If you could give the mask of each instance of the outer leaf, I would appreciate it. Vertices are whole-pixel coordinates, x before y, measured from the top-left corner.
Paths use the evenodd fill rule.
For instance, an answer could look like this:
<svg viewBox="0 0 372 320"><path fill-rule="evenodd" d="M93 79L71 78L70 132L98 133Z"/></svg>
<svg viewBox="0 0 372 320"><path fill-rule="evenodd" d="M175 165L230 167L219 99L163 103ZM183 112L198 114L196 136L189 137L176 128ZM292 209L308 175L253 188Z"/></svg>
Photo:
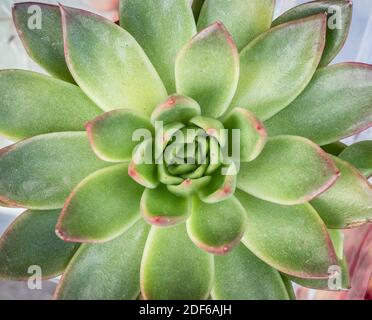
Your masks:
<svg viewBox="0 0 372 320"><path fill-rule="evenodd" d="M340 140L342 138L352 135L369 127L372 123L372 66L368 65L353 63L343 63L324 68L317 71L308 87L304 91L295 101L284 110L265 123L267 129L270 135L285 134L293 134L306 137L321 145L323 145Z"/></svg>
<svg viewBox="0 0 372 320"><path fill-rule="evenodd" d="M43 279L52 278L62 273L79 245L61 241L55 234L54 230L60 210L56 211L27 211L16 219L3 235L0 241L0 278L10 280L25 280L30 277L29 268L36 264L41 268Z"/></svg>
<svg viewBox="0 0 372 320"><path fill-rule="evenodd" d="M67 131L80 131L84 130L84 123L92 118L97 116L102 112L92 101L87 98L77 86L36 73L32 72L17 70L5 70L0 72L0 134L14 140L21 139L45 133Z"/></svg>
<svg viewBox="0 0 372 320"><path fill-rule="evenodd" d="M215 256L215 280L214 287L212 291L212 297L216 300L288 300L289 296L279 272L269 266L259 259L242 244L239 244L233 251L225 256Z"/></svg>
<svg viewBox="0 0 372 320"><path fill-rule="evenodd" d="M263 125L253 114L246 110L242 108L235 108L227 118L224 122L224 127L230 131L230 136L232 137L231 133L233 129L240 130L240 160L248 162L254 160L261 152L266 142L267 138L267 134L265 129ZM232 139L230 139L230 143L233 143Z"/></svg>
<svg viewBox="0 0 372 320"><path fill-rule="evenodd" d="M122 108L127 108L150 114L154 108L167 97L166 91L156 71L140 46L130 34L112 22L97 15L81 10L61 6L66 61L75 80L86 94L104 110L110 110Z"/></svg>
<svg viewBox="0 0 372 320"><path fill-rule="evenodd" d="M157 69L167 88L169 93L175 92L174 66L177 54L185 43L196 33L196 28L192 10L187 0L143 0L139 1L125 0L120 1L120 23L122 27L135 37Z"/></svg>
<svg viewBox="0 0 372 320"><path fill-rule="evenodd" d="M235 93L239 77L239 61L237 49L234 42L222 23L217 22L198 33L179 53L176 62L176 78L177 92L191 97L200 103L202 114L206 116L217 117L221 116L227 109Z"/></svg>
<svg viewBox="0 0 372 320"><path fill-rule="evenodd" d="M239 51L257 36L270 28L274 11L275 4L275 0L232 0L228 1L224 0L206 0L201 10L198 22L198 31L204 28L218 20L222 22L227 28L233 37Z"/></svg>
<svg viewBox="0 0 372 320"><path fill-rule="evenodd" d="M127 173L128 165L116 165L95 172L83 180L72 192L66 202L63 209L56 228L56 232L64 241L83 242L106 242L120 235L139 219L139 206L140 196L143 188L131 180Z"/></svg>
<svg viewBox="0 0 372 320"><path fill-rule="evenodd" d="M348 147L340 153L339 157L344 160L350 163L354 166L368 178L372 176L372 141L362 141L354 144Z"/></svg>
<svg viewBox="0 0 372 320"><path fill-rule="evenodd" d="M248 163L241 163L237 187L259 198L276 203L290 205L302 203L309 201L323 192L333 185L339 175L339 171L336 167L331 158L319 147L310 141L304 138L292 136L280 136L269 139L263 151L257 159Z"/></svg>
<svg viewBox="0 0 372 320"><path fill-rule="evenodd" d="M352 0L326 0L324 1L315 1L302 4L289 10L276 19L273 23L274 26L287 22L303 18L320 13L327 13L328 17L326 41L326 45L323 54L320 66L325 66L329 64L342 48L347 38L350 27L352 15Z"/></svg>
<svg viewBox="0 0 372 320"><path fill-rule="evenodd" d="M145 189L141 199L141 213L146 221L151 224L161 226L168 226L180 223L186 220L190 213L190 202L188 198L182 198L175 195L167 190L165 185L161 185L155 189Z"/></svg>
<svg viewBox="0 0 372 320"><path fill-rule="evenodd" d="M292 281L302 286L319 290L325 290L338 291L329 286L329 284L334 284L335 279L336 275L332 275L330 272L331 279L307 279L295 277L289 277ZM341 279L341 288L337 290L344 291L350 289L350 282L348 269L346 257L339 261L337 265L338 265L340 269L341 273L340 275Z"/></svg>
<svg viewBox="0 0 372 320"><path fill-rule="evenodd" d="M145 130L152 134L153 132L153 128L148 118L137 112L127 109L119 109L104 114L87 123L86 128L92 147L97 156L106 161L113 162L119 162L128 161L131 159L133 150L140 142L135 140L133 135L136 130Z"/></svg>
<svg viewBox="0 0 372 320"><path fill-rule="evenodd" d="M189 238L186 231L185 224L181 224L170 228L162 228L152 227L146 244L141 266L141 293L145 299L164 300L179 300L202 299L208 298L211 289L214 271L213 256L197 248Z"/></svg>
<svg viewBox="0 0 372 320"><path fill-rule="evenodd" d="M193 197L192 214L190 218L187 222L187 230L190 237L197 246L206 251L215 254L225 254L232 250L240 241L246 228L246 214L243 207L235 197L215 204L207 204L199 200L199 197Z"/></svg>
<svg viewBox="0 0 372 320"><path fill-rule="evenodd" d="M201 112L199 104L194 100L188 97L183 96L179 95L171 95L167 100L156 108L153 112L151 116L151 121L154 125L156 121L162 121L164 125L174 122L186 123L192 118L196 116L200 116Z"/></svg>
<svg viewBox="0 0 372 320"><path fill-rule="evenodd" d="M23 43L23 45L30 57L52 75L63 80L74 83L74 81L69 71L65 61L60 11L58 6L51 5L35 2L27 2L23 3L16 3L12 9L13 18L18 34ZM41 14L41 24L39 27L35 19Z"/></svg>
<svg viewBox="0 0 372 320"><path fill-rule="evenodd" d="M140 291L140 282L139 275L141 259L149 229L148 225L142 221L139 221L124 234L109 242L102 244L85 244L81 246L79 250L70 263L59 284L54 298L64 300L89 299L94 300L109 299L116 300L121 299L125 300L132 299L136 299Z"/></svg>
<svg viewBox="0 0 372 320"><path fill-rule="evenodd" d="M329 228L335 228L337 229L355 227L367 222L372 222L372 188L368 181L353 167L343 160L333 157L334 161L341 172L341 176L331 188L316 198L311 203Z"/></svg>
<svg viewBox="0 0 372 320"><path fill-rule="evenodd" d="M91 173L107 166L108 164L98 159L94 154L91 149L87 138L85 132L67 132L63 133L55 133L37 136L0 150L0 200L3 202L33 209L53 209L62 208L65 201L73 187L84 178Z"/></svg>
<svg viewBox="0 0 372 320"><path fill-rule="evenodd" d="M247 108L262 120L268 119L291 103L303 90L311 79L319 63L325 43L326 19L325 14L319 14L308 18L294 21L271 29L258 37L242 50L240 54L240 64L241 68L239 84L236 94L232 103L232 107L240 107Z"/></svg>
<svg viewBox="0 0 372 320"><path fill-rule="evenodd" d="M248 222L246 231L242 241L254 254L267 263L278 270L287 274L305 278L328 278L328 270L329 266L338 264L336 254L326 228L324 224L314 209L308 204L292 206L283 206L257 199L238 190L235 194L247 212Z"/></svg>

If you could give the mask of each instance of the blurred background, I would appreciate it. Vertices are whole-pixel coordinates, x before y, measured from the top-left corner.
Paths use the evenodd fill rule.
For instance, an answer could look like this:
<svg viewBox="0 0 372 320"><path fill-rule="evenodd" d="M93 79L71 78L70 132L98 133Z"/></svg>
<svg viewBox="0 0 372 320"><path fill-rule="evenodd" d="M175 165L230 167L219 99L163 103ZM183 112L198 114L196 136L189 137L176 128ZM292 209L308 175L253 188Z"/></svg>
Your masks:
<svg viewBox="0 0 372 320"><path fill-rule="evenodd" d="M353 3L354 10L352 23L349 37L343 49L333 62L354 61L368 63L372 64L372 0L354 0ZM11 7L13 3L26 1L0 0L0 69L5 69L14 68L31 70L43 73L45 72L28 57L18 37L11 18ZM38 290L30 291L24 283L0 281L0 300L5 299L50 299L58 279L45 282L42 290ZM60 3L89 10L103 15L113 20L117 20L118 17L116 9L117 0L59 0ZM0 235L21 211L16 209L6 209L0 207ZM275 16L299 4L309 2L306 0L277 0ZM311 290L299 289L298 293L300 298L343 298L336 295L328 295ZM349 144L361 140L372 139L372 128L356 136L346 139L345 142ZM11 142L0 138L0 148ZM39 2L56 4L58 1L50 0L39 0ZM370 275L371 265L371 260L367 260L367 267ZM372 251L371 246L368 246L366 250ZM360 248L355 248L351 250L358 251ZM360 234L369 230L362 230ZM346 236L353 238L352 234ZM369 276L365 281L369 281Z"/></svg>

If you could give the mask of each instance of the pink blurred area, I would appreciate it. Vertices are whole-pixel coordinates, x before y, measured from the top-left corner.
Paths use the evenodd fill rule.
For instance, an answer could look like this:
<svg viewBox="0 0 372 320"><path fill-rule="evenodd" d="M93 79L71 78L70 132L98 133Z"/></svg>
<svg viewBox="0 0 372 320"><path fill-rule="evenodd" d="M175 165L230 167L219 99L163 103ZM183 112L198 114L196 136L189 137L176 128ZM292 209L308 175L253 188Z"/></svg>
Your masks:
<svg viewBox="0 0 372 320"><path fill-rule="evenodd" d="M344 231L345 239L345 253L347 258L351 282L351 289L347 291L341 291L337 292L327 291L313 290L302 287L298 288L296 293L298 299L303 300L313 299L316 300L372 300L372 225L368 224L358 228L346 230Z"/></svg>
<svg viewBox="0 0 372 320"><path fill-rule="evenodd" d="M88 5L103 13L105 13L105 16L115 22L119 20L119 0L85 0L84 2Z"/></svg>

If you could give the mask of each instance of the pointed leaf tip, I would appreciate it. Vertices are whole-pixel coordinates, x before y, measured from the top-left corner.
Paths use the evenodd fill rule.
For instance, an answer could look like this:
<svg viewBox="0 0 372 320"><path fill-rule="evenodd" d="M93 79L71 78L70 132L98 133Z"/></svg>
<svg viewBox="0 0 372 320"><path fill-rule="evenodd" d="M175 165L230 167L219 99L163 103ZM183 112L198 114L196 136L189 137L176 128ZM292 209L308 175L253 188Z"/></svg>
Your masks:
<svg viewBox="0 0 372 320"><path fill-rule="evenodd" d="M239 58L236 46L231 36L221 22L215 22L200 32L187 43L178 54L176 62L176 78L177 92L193 98L200 104L202 110L202 114L206 116L219 117L226 111L235 93L239 77Z"/></svg>

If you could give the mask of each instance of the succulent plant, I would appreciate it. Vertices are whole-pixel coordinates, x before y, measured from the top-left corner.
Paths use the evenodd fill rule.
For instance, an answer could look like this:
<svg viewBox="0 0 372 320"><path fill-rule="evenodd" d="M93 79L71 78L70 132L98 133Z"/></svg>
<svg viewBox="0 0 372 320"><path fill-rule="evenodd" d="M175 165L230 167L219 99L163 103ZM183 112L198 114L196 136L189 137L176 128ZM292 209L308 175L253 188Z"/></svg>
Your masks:
<svg viewBox="0 0 372 320"><path fill-rule="evenodd" d="M62 299L294 299L292 282L319 289L347 289L349 285L340 229L355 227L372 221L372 190L367 178L372 174L371 141L346 147L339 140L368 128L372 123L372 66L358 63L329 64L342 47L349 31L352 9L351 1L314 1L293 8L272 22L275 3L271 0L140 0L121 0L120 5L120 26L95 14L74 8L26 2L14 5L13 19L28 54L53 77L20 70L0 71L0 133L16 143L0 150L0 205L27 209L7 230L0 240L0 279L27 280L30 265L40 266L43 278L48 279L63 274L54 297ZM329 286L330 277L337 275L343 281L335 288Z"/></svg>

